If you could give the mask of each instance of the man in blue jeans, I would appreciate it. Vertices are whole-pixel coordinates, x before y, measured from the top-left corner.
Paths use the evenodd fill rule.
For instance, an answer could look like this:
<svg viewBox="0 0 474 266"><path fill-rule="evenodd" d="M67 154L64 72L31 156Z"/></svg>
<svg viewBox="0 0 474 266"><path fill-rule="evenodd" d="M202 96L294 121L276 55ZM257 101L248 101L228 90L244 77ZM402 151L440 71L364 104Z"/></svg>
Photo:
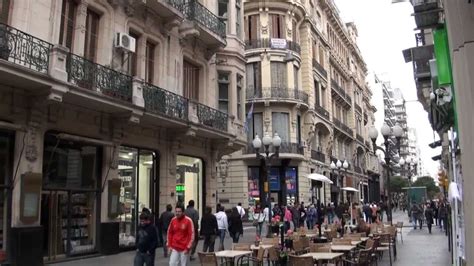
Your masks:
<svg viewBox="0 0 474 266"><path fill-rule="evenodd" d="M155 250L157 246L158 242L157 232L155 227L151 221L151 212L147 209L145 207L140 215L140 224L136 240L136 245L137 249L135 258L134 259L134 266L144 266L142 265L150 266L154 265L155 254Z"/></svg>
<svg viewBox="0 0 474 266"><path fill-rule="evenodd" d="M218 212L215 215L217 220L220 242L219 246L219 250L224 250L224 241L226 232L228 229L228 223L227 216L224 211L224 207L223 206L219 206Z"/></svg>
<svg viewBox="0 0 474 266"><path fill-rule="evenodd" d="M172 206L173 205L169 204L166 207L166 211L165 211L161 214L159 219L161 232L163 243L164 257L168 257L167 242L167 234L168 228L172 218L174 217L174 213L172 211Z"/></svg>

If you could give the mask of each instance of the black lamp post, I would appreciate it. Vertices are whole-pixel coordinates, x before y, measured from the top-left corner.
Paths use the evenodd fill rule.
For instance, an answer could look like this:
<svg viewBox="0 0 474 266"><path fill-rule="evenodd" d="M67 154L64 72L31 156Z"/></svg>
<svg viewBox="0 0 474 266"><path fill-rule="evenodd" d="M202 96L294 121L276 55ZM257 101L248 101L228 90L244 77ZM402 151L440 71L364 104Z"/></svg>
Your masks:
<svg viewBox="0 0 474 266"><path fill-rule="evenodd" d="M333 173L337 173L336 178L336 180L339 180L340 177L341 182L340 180L339 191L340 194L341 192L340 198L341 196L341 205L343 202L343 193L341 189L343 186L343 177L344 177L343 173L345 173L349 167L349 163L345 159L343 163L339 160L337 160L337 162L332 161L330 165L330 168ZM339 181L338 182L335 184L339 183Z"/></svg>
<svg viewBox="0 0 474 266"><path fill-rule="evenodd" d="M252 144L255 150L257 159L264 161L264 167L263 188L263 194L261 190L261 198L264 203L263 208L268 205L269 211L269 221L268 226L267 237L270 237L272 233L271 227L272 211L269 186L269 173L271 165L271 161L275 158L279 158L279 150L281 143L281 139L276 132L272 139L269 134L267 132L261 140L257 134L252 142ZM271 144L275 149L274 154L270 154L270 148ZM262 147L262 143L264 147L264 156L260 152L260 148Z"/></svg>
<svg viewBox="0 0 474 266"><path fill-rule="evenodd" d="M387 176L387 182L388 204L388 209L387 218L392 226L392 205L391 201L390 180L390 162L393 160L392 153L394 150L397 154L399 152L400 140L403 134L403 129L397 124L393 127L389 127L386 123L381 127L381 132L384 139L384 145L385 149L381 147L376 145L376 141L378 136L378 131L373 125L369 130L369 135L372 140L374 153L378 150L382 151L384 155L386 176ZM389 142L391 136L395 136L397 142L395 146L391 145L390 140Z"/></svg>

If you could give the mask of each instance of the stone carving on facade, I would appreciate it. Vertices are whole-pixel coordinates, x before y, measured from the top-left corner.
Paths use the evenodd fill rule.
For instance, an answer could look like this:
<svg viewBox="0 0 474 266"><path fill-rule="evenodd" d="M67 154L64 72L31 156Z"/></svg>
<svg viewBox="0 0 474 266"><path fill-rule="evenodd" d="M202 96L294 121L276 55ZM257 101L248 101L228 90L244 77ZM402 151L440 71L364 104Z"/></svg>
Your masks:
<svg viewBox="0 0 474 266"><path fill-rule="evenodd" d="M223 187L224 185L225 187L227 176L228 178L228 172L229 164L228 160L224 159L223 159L218 162L219 167L219 172Z"/></svg>
<svg viewBox="0 0 474 266"><path fill-rule="evenodd" d="M333 145L333 136L331 135L330 134L327 146L326 153L328 155L332 155Z"/></svg>
<svg viewBox="0 0 474 266"><path fill-rule="evenodd" d="M27 145L25 149L25 158L30 162L35 162L37 160L38 156L38 150L36 146L37 145L31 144L29 145Z"/></svg>
<svg viewBox="0 0 474 266"><path fill-rule="evenodd" d="M267 35L268 33L268 25L261 25L261 32L263 35Z"/></svg>

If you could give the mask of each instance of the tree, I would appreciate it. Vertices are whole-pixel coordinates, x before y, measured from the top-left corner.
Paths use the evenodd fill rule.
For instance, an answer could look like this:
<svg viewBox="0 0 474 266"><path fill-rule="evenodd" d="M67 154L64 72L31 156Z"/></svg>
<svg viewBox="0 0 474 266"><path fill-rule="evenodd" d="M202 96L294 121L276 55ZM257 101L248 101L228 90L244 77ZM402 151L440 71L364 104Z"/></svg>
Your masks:
<svg viewBox="0 0 474 266"><path fill-rule="evenodd" d="M433 199L436 194L440 192L439 188L435 183L434 179L432 177L428 176L418 177L417 180L411 185L414 186L425 186L427 190L428 197L429 199Z"/></svg>
<svg viewBox="0 0 474 266"><path fill-rule="evenodd" d="M401 193L403 192L402 188L404 187L408 187L409 185L408 181L407 179L400 176L393 176L390 180L390 189L391 193Z"/></svg>

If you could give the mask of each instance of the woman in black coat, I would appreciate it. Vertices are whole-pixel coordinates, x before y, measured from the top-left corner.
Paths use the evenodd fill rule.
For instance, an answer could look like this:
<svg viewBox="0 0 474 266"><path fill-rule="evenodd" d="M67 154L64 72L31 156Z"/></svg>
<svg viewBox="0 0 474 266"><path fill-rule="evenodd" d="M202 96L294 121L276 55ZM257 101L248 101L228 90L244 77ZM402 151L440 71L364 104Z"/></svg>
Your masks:
<svg viewBox="0 0 474 266"><path fill-rule="evenodd" d="M212 208L208 206L205 208L205 212L201 220L201 227L200 235L204 237L203 252L214 252L215 241L216 237L218 234L218 226L216 216L212 214Z"/></svg>
<svg viewBox="0 0 474 266"><path fill-rule="evenodd" d="M240 236L243 235L243 226L242 222L241 217L236 207L233 207L230 216L228 217L229 229L229 233L232 238L233 238L233 243L238 243L239 239Z"/></svg>

